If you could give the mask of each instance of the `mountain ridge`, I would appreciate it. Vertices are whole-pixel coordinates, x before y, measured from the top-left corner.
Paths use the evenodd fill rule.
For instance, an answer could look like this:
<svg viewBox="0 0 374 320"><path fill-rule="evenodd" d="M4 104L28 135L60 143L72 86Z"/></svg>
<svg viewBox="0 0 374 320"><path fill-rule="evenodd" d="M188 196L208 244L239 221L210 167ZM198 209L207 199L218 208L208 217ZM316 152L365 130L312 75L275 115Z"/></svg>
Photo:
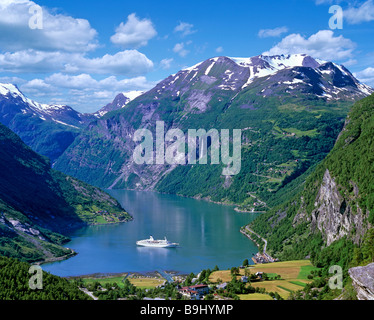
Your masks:
<svg viewBox="0 0 374 320"><path fill-rule="evenodd" d="M68 241L67 233L77 228L96 223L100 223L128 221L132 218L120 205L116 200L99 189L52 169L48 160L44 157L35 153L32 149L25 145L19 137L4 125L0 124L0 165L2 174L0 176L0 251L2 255L17 257L23 260L32 261L39 261L47 258L58 257L72 254L71 250L60 246Z"/></svg>
<svg viewBox="0 0 374 320"><path fill-rule="evenodd" d="M358 265L364 262L371 262L374 254L368 250L363 251L361 247L370 245L374 223L374 193L372 179L373 175L373 142L372 138L374 133L374 94L368 97L356 102L346 120L345 125L333 149L309 176L302 191L289 201L259 217L251 224L252 228L268 240L268 251L285 259L302 258L306 256L311 256L315 263L326 266L337 263L346 269L353 264ZM334 252L337 247L341 249Z"/></svg>
<svg viewBox="0 0 374 320"><path fill-rule="evenodd" d="M66 105L46 104L42 104L28 98L22 93L16 85L10 84L0 83L0 122L8 127L22 138L24 142L32 148L36 152L46 156L54 163L59 157L74 140L81 130L91 122L108 112L124 106L137 96L140 92L135 91L119 93L113 102L94 113L81 113ZM121 100L122 105L116 105L116 100Z"/></svg>
<svg viewBox="0 0 374 320"><path fill-rule="evenodd" d="M240 204L251 209L253 203L248 203L248 192L254 192L254 184L263 185L262 200L274 199L273 191L282 188L282 183L297 178L312 165L323 158L332 147L343 125L344 120L352 103L367 95L372 89L362 84L345 68L328 62L318 61L306 55L297 55L297 62L285 63L295 56L274 56L273 66L258 56L245 61L246 65L241 65L227 57L215 57L179 71L160 82L153 88L129 103L123 108L108 113L87 126L58 160L55 168L101 187L124 188L156 191L210 199L214 201ZM147 128L154 133L156 121L164 121L166 130L178 128L185 132L192 128L243 129L243 153L244 161L241 174L236 177L223 178L219 174L223 169L216 166L137 166L132 160L132 154L136 145L132 138L138 128ZM264 154L273 164L273 172L269 174L264 163ZM253 161L262 165L257 173ZM268 182L261 181L266 175L270 177ZM292 153L286 150L292 145ZM265 75L257 78L258 72ZM305 59L308 66L302 66ZM276 148L282 154L277 156ZM275 72L275 64L280 69ZM282 163L286 169L281 169Z"/></svg>

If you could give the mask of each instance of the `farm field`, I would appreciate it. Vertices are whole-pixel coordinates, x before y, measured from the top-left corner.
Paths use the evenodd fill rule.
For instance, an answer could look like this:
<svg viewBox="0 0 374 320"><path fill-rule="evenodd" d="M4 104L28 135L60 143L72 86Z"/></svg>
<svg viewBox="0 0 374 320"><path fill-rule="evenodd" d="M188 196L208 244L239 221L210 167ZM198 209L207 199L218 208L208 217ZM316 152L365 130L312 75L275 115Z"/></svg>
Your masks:
<svg viewBox="0 0 374 320"><path fill-rule="evenodd" d="M163 284L166 280L163 278L142 276L138 276L134 277L130 276L127 279L135 286L140 288L143 289L147 289L154 288L158 286ZM103 286L108 283L115 283L120 287L122 288L124 286L123 281L125 278L127 274L123 274L123 275L116 276L102 277L96 277L82 278L85 284L89 284L93 283L98 282Z"/></svg>
<svg viewBox="0 0 374 320"><path fill-rule="evenodd" d="M258 272L265 272L270 278L274 278L276 275L280 275L282 279L262 281L257 281L250 283L254 287L263 288L268 292L276 292L284 299L286 299L292 291L296 291L300 290L308 283L313 281L307 278L311 271L319 269L311 264L309 260L300 260L296 261L291 261L279 262L264 264L259 264L249 267L250 274L254 274ZM213 273L209 279L212 282L227 282L231 281L231 274L230 270L221 270ZM239 295L241 300L259 300L265 298L256 294L248 294L246 295ZM240 269L240 275L237 276L238 281L242 275L244 275L244 269Z"/></svg>
<svg viewBox="0 0 374 320"><path fill-rule="evenodd" d="M274 300L268 294L254 293L252 294L240 294L238 295L241 301L242 300Z"/></svg>
<svg viewBox="0 0 374 320"><path fill-rule="evenodd" d="M139 288L146 289L154 288L158 286L163 284L165 281L165 279L153 278L129 278L130 283Z"/></svg>

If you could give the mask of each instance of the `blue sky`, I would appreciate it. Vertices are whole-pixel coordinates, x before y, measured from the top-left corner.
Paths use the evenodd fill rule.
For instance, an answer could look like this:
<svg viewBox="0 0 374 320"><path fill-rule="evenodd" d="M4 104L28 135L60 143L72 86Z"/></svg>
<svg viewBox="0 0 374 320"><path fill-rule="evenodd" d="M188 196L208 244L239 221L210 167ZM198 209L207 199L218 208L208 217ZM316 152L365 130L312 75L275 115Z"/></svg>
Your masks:
<svg viewBox="0 0 374 320"><path fill-rule="evenodd" d="M117 0L94 1L49 0L0 0L0 82L13 82L29 97L39 102L66 104L82 112L93 112L111 101L118 92L150 89L159 81L183 68L215 56L248 57L263 54L307 53L314 57L343 64L365 83L374 87L374 0L355 1L305 0L265 0L261 1L223 0L156 1L146 0L131 1ZM343 28L331 30L328 21L334 15L328 12L331 5L339 5L343 11ZM28 10L38 4L42 9L42 17ZM36 25L42 21L41 29L30 28L30 21Z"/></svg>

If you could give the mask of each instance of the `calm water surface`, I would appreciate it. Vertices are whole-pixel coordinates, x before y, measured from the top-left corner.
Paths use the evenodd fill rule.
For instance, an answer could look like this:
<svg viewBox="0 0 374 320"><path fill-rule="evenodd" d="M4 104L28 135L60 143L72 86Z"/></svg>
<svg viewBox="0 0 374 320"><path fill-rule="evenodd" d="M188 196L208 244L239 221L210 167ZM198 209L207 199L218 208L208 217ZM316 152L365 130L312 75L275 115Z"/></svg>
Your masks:
<svg viewBox="0 0 374 320"><path fill-rule="evenodd" d="M247 238L239 232L240 227L250 222L256 217L256 213L238 213L230 206L225 206L198 200L169 195L163 195L151 192L142 192L123 190L110 190L109 193L117 199L129 213L133 215L134 221L115 225L93 226L78 230L71 235L72 240L66 246L74 249L79 254L67 260L42 265L43 270L61 276L68 276L98 273L139 272L160 271L176 271L182 273L198 272L205 268L213 268L217 264L221 270L240 265L246 257L251 262L252 254L257 252L257 247ZM139 247L135 244L137 240L146 239L151 235L156 239L162 239L166 236L170 241L180 243L180 248L159 248Z"/></svg>

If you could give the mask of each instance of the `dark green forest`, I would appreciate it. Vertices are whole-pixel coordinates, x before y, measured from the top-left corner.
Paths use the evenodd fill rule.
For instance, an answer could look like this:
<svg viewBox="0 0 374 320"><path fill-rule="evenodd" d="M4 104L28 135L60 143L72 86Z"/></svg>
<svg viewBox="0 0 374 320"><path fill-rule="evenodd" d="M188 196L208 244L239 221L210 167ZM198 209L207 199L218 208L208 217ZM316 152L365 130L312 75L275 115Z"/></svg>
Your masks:
<svg viewBox="0 0 374 320"><path fill-rule="evenodd" d="M38 289L32 290L29 285L29 281L33 274L34 273L29 273L30 264L16 260L18 259L3 257L0 256L0 300L89 300L90 297L78 289L77 285L63 278L43 272L42 281L42 289Z"/></svg>

